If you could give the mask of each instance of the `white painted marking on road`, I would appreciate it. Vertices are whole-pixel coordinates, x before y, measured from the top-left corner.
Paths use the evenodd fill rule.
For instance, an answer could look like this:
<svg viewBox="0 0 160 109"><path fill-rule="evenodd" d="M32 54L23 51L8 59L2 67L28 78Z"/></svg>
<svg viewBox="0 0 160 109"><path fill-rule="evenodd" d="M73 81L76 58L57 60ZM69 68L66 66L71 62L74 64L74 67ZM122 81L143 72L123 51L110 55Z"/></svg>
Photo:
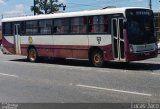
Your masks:
<svg viewBox="0 0 160 109"><path fill-rule="evenodd" d="M160 76L160 74L156 73L152 73L150 74Z"/></svg>
<svg viewBox="0 0 160 109"><path fill-rule="evenodd" d="M105 88L92 86L82 85L79 84L75 86L81 87L93 89L103 90L108 91L110 91L122 93L132 94L146 96L152 96L152 94L141 93L137 92L127 91L114 89Z"/></svg>
<svg viewBox="0 0 160 109"><path fill-rule="evenodd" d="M11 77L20 78L16 75L13 75L2 73L0 73L0 75Z"/></svg>

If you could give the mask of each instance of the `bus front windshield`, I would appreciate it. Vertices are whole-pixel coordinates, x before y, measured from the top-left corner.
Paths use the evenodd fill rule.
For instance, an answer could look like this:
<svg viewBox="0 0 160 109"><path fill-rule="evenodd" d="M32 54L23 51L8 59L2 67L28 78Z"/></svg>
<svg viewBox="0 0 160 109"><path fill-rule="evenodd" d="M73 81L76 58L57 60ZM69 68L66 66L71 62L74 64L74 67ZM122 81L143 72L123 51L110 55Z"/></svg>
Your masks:
<svg viewBox="0 0 160 109"><path fill-rule="evenodd" d="M131 18L127 19L127 31L128 39L130 44L145 44L154 43L156 41L156 37L154 35L154 29L153 18L148 16L149 17L142 18L144 17L133 16L135 17L129 17Z"/></svg>

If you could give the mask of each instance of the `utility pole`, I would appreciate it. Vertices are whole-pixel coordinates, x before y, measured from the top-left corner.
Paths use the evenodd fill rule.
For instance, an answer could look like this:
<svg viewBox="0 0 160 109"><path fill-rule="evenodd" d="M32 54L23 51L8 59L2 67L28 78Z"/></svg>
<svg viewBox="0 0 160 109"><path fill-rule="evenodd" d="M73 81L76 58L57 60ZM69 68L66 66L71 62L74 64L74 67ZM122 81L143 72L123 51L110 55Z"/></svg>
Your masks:
<svg viewBox="0 0 160 109"><path fill-rule="evenodd" d="M153 1L149 0L149 8L152 9L152 2Z"/></svg>
<svg viewBox="0 0 160 109"><path fill-rule="evenodd" d="M47 1L49 0L44 0L45 10L44 9L45 13L46 15L47 13L48 8L47 5Z"/></svg>
<svg viewBox="0 0 160 109"><path fill-rule="evenodd" d="M53 2L55 1L51 0L50 0L51 8L51 12L53 12Z"/></svg>
<svg viewBox="0 0 160 109"><path fill-rule="evenodd" d="M34 0L34 8L35 10L36 3L36 1ZM34 15L36 15L35 11L34 9Z"/></svg>
<svg viewBox="0 0 160 109"><path fill-rule="evenodd" d="M67 10L66 9L66 5L63 5L63 11Z"/></svg>
<svg viewBox="0 0 160 109"><path fill-rule="evenodd" d="M4 16L2 15L4 14L1 14L1 18L2 20Z"/></svg>

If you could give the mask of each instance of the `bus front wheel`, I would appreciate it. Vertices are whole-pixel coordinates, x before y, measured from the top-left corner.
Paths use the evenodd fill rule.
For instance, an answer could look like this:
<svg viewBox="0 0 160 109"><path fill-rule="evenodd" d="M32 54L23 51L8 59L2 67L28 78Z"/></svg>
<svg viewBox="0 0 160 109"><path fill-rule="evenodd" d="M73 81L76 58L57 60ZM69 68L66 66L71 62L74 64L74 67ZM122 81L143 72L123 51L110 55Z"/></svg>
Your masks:
<svg viewBox="0 0 160 109"><path fill-rule="evenodd" d="M90 62L93 66L98 67L102 67L104 62L103 57L103 52L100 50L95 50L91 52L90 57Z"/></svg>
<svg viewBox="0 0 160 109"><path fill-rule="evenodd" d="M27 59L31 62L36 62L38 58L37 50L36 49L32 47L33 48L29 48L28 53Z"/></svg>

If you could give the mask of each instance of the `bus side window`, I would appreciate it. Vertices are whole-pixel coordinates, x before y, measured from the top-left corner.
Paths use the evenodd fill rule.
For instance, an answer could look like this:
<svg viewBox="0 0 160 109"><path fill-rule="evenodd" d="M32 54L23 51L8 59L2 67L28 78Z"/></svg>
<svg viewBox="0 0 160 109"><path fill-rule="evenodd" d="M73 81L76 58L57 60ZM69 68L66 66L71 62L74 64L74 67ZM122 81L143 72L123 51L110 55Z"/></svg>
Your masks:
<svg viewBox="0 0 160 109"><path fill-rule="evenodd" d="M89 33L107 33L108 31L108 17L106 16L90 16L89 19L89 26L88 30L89 28Z"/></svg>
<svg viewBox="0 0 160 109"><path fill-rule="evenodd" d="M11 22L5 22L7 23L3 23L3 33L6 37L7 36L13 35L13 27Z"/></svg>
<svg viewBox="0 0 160 109"><path fill-rule="evenodd" d="M87 31L87 17L73 17L75 18L71 18L71 33L78 33L76 34L81 33L86 33Z"/></svg>
<svg viewBox="0 0 160 109"><path fill-rule="evenodd" d="M47 34L51 34L52 32L52 20L48 19L50 20L40 20L39 23L40 34L46 35Z"/></svg>
<svg viewBox="0 0 160 109"><path fill-rule="evenodd" d="M20 23L21 25L20 32L21 30L21 35L25 35L26 34L25 31L25 22L24 21Z"/></svg>
<svg viewBox="0 0 160 109"><path fill-rule="evenodd" d="M29 35L35 35L39 34L38 31L38 27L39 29L38 25L38 21L34 20L36 21L26 21L26 34Z"/></svg>
<svg viewBox="0 0 160 109"><path fill-rule="evenodd" d="M89 19L89 33L94 33L98 32L98 20L99 22L98 16L90 16Z"/></svg>
<svg viewBox="0 0 160 109"><path fill-rule="evenodd" d="M71 18L71 33L79 33L79 27L80 23L79 25L80 21L79 23L80 17L74 17L76 18Z"/></svg>
<svg viewBox="0 0 160 109"><path fill-rule="evenodd" d="M98 32L103 33L107 33L108 31L108 17L106 16L99 16L99 20L100 30L99 28L100 31Z"/></svg>
<svg viewBox="0 0 160 109"><path fill-rule="evenodd" d="M18 33L16 34L21 35L21 25L19 25L18 28Z"/></svg>
<svg viewBox="0 0 160 109"><path fill-rule="evenodd" d="M53 28L53 32L56 33L57 33L57 27L55 25Z"/></svg>
<svg viewBox="0 0 160 109"><path fill-rule="evenodd" d="M65 34L69 32L69 19L67 18L62 18L60 19L55 19L54 22L54 33L57 34Z"/></svg>

